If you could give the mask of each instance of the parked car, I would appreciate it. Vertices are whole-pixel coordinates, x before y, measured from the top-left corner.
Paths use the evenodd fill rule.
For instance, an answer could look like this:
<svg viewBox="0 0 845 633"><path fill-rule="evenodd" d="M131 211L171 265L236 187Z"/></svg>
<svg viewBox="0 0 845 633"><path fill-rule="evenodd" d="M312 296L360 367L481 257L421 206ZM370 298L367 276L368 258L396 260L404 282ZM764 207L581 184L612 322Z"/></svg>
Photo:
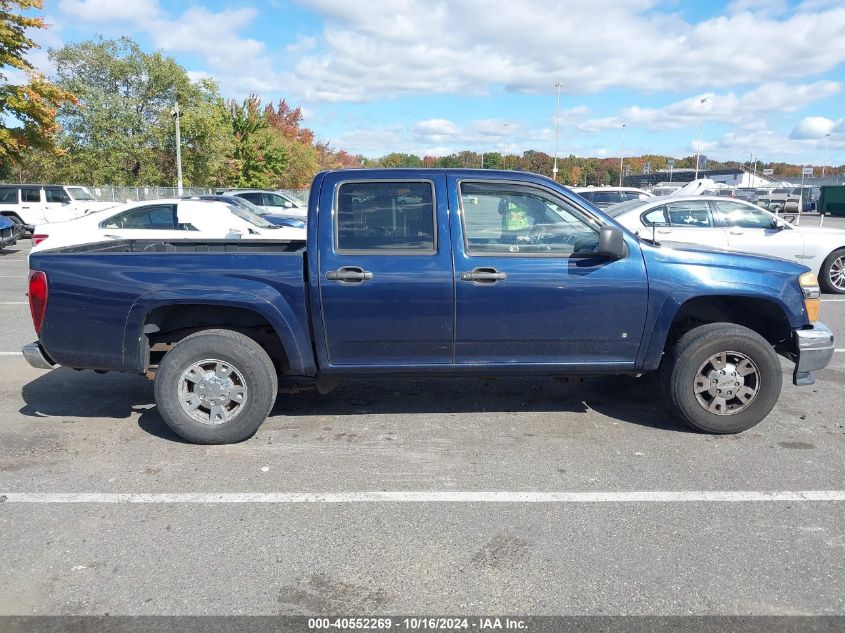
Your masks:
<svg viewBox="0 0 845 633"><path fill-rule="evenodd" d="M276 191L252 189L235 189L221 192L222 195L237 196L245 199L268 212L277 215L299 219L303 220L307 220L307 210L305 206L302 202L292 196Z"/></svg>
<svg viewBox="0 0 845 633"><path fill-rule="evenodd" d="M570 189L583 198L589 201L602 210L614 204L634 199L643 200L653 197L653 194L641 189L626 187L574 187Z"/></svg>
<svg viewBox="0 0 845 633"><path fill-rule="evenodd" d="M809 212L815 210L816 202L820 193L820 187L783 187L774 189L769 195L758 197L757 205L776 213L785 212L798 212L801 205L800 212Z"/></svg>
<svg viewBox="0 0 845 633"><path fill-rule="evenodd" d="M277 226L241 207L213 201L174 199L159 200L131 203L64 222L40 225L35 228L32 253L67 246L118 240L235 239L243 238L256 239L304 239L305 230Z"/></svg>
<svg viewBox="0 0 845 633"><path fill-rule="evenodd" d="M676 242L694 243L716 248L763 254L790 260L807 266L818 275L822 289L829 293L845 294L845 230L792 225L766 210L741 200L716 197L689 196L681 198L659 199L621 204L608 209L607 213L621 224L642 236Z"/></svg>
<svg viewBox="0 0 845 633"><path fill-rule="evenodd" d="M212 200L234 205L244 208L259 216L275 225L299 229L303 229L307 226L305 220L284 216L269 212L264 208L256 205L244 198L236 196L208 194L194 196L189 196L184 199L207 200Z"/></svg>
<svg viewBox="0 0 845 633"><path fill-rule="evenodd" d="M778 352L795 362L794 383L813 384L811 372L826 366L833 355L833 334L817 320L820 307L818 282L806 266L785 260L678 245L670 248L639 239L582 198L544 176L510 171L365 169L318 173L310 191L307 248L305 241L119 241L37 252L30 257L29 299L37 341L23 347L24 357L35 367L63 366L155 376L154 396L162 419L179 436L198 443L233 443L253 435L272 409L281 383L326 392L344 375L387 374L394 376L517 373L552 376L660 372L661 389L672 414L696 428L711 433L737 433L758 423L770 412L779 396L783 376Z"/></svg>
<svg viewBox="0 0 845 633"><path fill-rule="evenodd" d="M7 246L11 246L16 244L17 240L21 238L25 232L25 227L23 224L15 222L9 218L0 215L0 250Z"/></svg>
<svg viewBox="0 0 845 633"><path fill-rule="evenodd" d="M18 223L24 224L30 232L34 225L69 220L91 212L113 207L118 203L98 201L86 187L78 186L48 185L31 184L11 185L0 185L0 215L5 216Z"/></svg>

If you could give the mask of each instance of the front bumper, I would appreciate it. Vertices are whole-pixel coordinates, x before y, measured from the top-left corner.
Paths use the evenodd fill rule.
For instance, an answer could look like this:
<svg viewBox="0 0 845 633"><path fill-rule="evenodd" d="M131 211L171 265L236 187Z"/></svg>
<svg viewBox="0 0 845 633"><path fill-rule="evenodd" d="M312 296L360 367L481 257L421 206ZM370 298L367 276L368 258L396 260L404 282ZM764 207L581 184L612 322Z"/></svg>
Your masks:
<svg viewBox="0 0 845 633"><path fill-rule="evenodd" d="M834 335L823 323L817 322L809 329L794 330L795 349L794 354L795 367L793 374L793 384L798 385L811 385L815 382L810 372L824 368L829 364L834 352Z"/></svg>
<svg viewBox="0 0 845 633"><path fill-rule="evenodd" d="M46 354L38 342L34 342L29 344L24 345L22 349L22 353L26 361L33 367L40 369L51 369L57 366Z"/></svg>

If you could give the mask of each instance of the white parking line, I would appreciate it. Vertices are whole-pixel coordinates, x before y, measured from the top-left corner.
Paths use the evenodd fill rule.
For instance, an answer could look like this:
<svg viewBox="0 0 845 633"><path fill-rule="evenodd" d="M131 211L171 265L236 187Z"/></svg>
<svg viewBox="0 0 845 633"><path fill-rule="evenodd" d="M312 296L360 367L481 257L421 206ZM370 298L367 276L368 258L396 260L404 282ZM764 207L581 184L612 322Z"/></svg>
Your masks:
<svg viewBox="0 0 845 633"><path fill-rule="evenodd" d="M821 299L822 302L845 302L845 299Z"/></svg>
<svg viewBox="0 0 845 633"><path fill-rule="evenodd" d="M13 301L9 302L0 302L0 305L28 305L28 302L22 301Z"/></svg>
<svg viewBox="0 0 845 633"><path fill-rule="evenodd" d="M0 356L22 356L22 352L0 352Z"/></svg>
<svg viewBox="0 0 845 633"><path fill-rule="evenodd" d="M845 501L845 490L802 491L642 491L620 492L531 492L497 491L484 492L458 491L382 491L319 493L292 492L288 493L0 493L0 502L11 503L72 504L82 503L111 504L236 504L374 503L623 503L716 502L840 502Z"/></svg>

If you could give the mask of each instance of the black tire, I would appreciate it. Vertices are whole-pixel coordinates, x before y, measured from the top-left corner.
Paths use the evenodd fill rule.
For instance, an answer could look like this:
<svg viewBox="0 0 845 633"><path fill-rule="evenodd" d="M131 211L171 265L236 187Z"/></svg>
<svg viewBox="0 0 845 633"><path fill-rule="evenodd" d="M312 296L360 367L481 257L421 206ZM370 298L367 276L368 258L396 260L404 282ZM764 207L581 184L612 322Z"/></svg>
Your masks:
<svg viewBox="0 0 845 633"><path fill-rule="evenodd" d="M728 323L715 323L698 327L685 334L668 353L661 367L661 382L665 403L672 414L695 429L714 434L729 434L742 432L756 425L770 413L778 399L782 386L782 370L776 351L762 336L745 327ZM721 353L740 355L750 360L757 370L747 376L723 379L740 381L755 389L755 395L744 404L738 396L727 400L727 405L718 403L709 391L696 395L696 379L700 369L711 368L710 359ZM726 413L712 413L699 400L699 396L703 400L711 398L710 404ZM729 413L730 406L736 407L735 413ZM717 385L711 387L715 392Z"/></svg>
<svg viewBox="0 0 845 633"><path fill-rule="evenodd" d="M824 261L819 272L819 283L822 291L829 293L840 294L845 294L845 283L841 282L843 287L837 287L831 278L831 268L834 263L842 257L845 262L845 248L841 248L832 252Z"/></svg>
<svg viewBox="0 0 845 633"><path fill-rule="evenodd" d="M158 369L154 385L155 399L160 414L167 425L182 438L198 444L223 444L240 442L252 436L271 412L278 390L278 379L273 363L264 349L252 339L240 333L223 329L203 331L186 337L165 354ZM183 376L192 366L207 359L219 360L233 368L230 380L245 387L242 405L230 400L230 405L236 409L231 419L219 422L198 421L180 403L180 384L188 385ZM196 416L205 416L206 406L196 408ZM192 383L191 388L198 388L196 383Z"/></svg>

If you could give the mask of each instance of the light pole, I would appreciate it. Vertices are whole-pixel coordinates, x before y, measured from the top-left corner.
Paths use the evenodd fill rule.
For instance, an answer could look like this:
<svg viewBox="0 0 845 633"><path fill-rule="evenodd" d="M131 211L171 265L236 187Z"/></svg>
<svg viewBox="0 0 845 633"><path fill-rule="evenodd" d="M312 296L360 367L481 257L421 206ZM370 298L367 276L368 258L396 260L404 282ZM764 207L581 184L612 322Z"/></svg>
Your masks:
<svg viewBox="0 0 845 633"><path fill-rule="evenodd" d="M556 82L557 94L557 104L555 122L555 142L553 172L553 180L557 181L558 168L557 164L558 158L559 130L560 100L560 92L563 85L561 82Z"/></svg>
<svg viewBox="0 0 845 633"><path fill-rule="evenodd" d="M183 195L183 181L181 161L181 147L180 124L180 119L183 114L179 107L178 100L171 111L171 115L175 121L176 147L177 179L177 192L180 197Z"/></svg>
<svg viewBox="0 0 845 633"><path fill-rule="evenodd" d="M828 146L829 140L831 136L831 133L827 133L825 136L825 144L824 157L821 178L825 177L825 172L826 164L828 156Z"/></svg>
<svg viewBox="0 0 845 633"><path fill-rule="evenodd" d="M623 171L624 157L624 151L625 147L624 142L625 135L626 123L622 123L621 130L621 146L620 165L619 186L622 186Z"/></svg>
<svg viewBox="0 0 845 633"><path fill-rule="evenodd" d="M505 151L503 151L502 156L502 169L505 170L507 169L506 162L506 155ZM510 127L510 123L503 123L502 127L505 129ZM507 132L505 132L505 149L507 146Z"/></svg>
<svg viewBox="0 0 845 633"><path fill-rule="evenodd" d="M699 136L696 154L695 175L693 180L698 180L698 175L700 158L702 137L704 104L709 100L705 97L700 100L701 109L700 110L700 119Z"/></svg>

